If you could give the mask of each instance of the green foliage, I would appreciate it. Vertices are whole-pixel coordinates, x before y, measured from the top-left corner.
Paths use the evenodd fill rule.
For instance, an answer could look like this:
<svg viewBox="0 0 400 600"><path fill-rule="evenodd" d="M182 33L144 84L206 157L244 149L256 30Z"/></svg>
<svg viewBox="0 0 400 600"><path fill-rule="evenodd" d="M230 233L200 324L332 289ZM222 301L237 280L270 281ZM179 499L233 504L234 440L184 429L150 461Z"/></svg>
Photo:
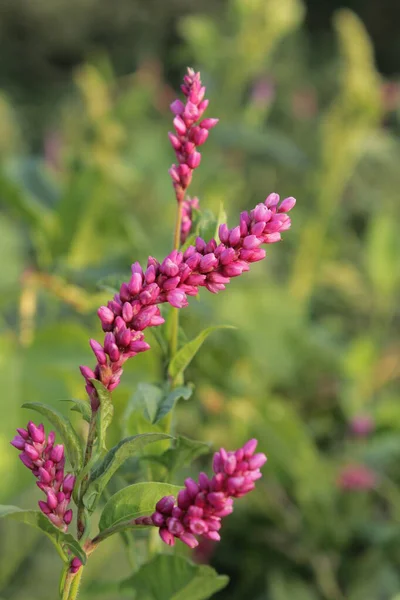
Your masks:
<svg viewBox="0 0 400 600"><path fill-rule="evenodd" d="M99 524L100 532L132 520L141 516L147 516L154 512L155 505L163 496L170 495L176 496L181 488L177 486L165 483L151 482L142 482L123 488L109 499L104 508L100 518Z"/></svg>
<svg viewBox="0 0 400 600"><path fill-rule="evenodd" d="M91 471L89 483L83 499L85 505L89 511L93 511L100 496L111 478L123 463L129 458L136 455L140 450L149 444L172 437L168 435L159 433L149 433L125 438L109 451L101 462Z"/></svg>
<svg viewBox="0 0 400 600"><path fill-rule="evenodd" d="M233 327L229 325L220 325L206 328L195 338L180 348L169 364L168 373L172 380L177 380L184 372L204 342L211 333L219 329L232 329Z"/></svg>
<svg viewBox="0 0 400 600"><path fill-rule="evenodd" d="M189 439L183 436L177 436L177 437L172 447L165 451L158 459L168 470L171 473L187 465L192 464L194 460L201 456L210 452L210 445L207 443Z"/></svg>
<svg viewBox="0 0 400 600"><path fill-rule="evenodd" d="M86 555L79 543L74 538L71 534L63 533L51 523L43 513L39 511L27 510L23 510L17 507L11 506L0 506L0 518L5 518L12 519L19 522L27 524L43 532L53 543L62 559L66 562L70 560L64 549L66 548L71 551L73 555L78 557L84 565L86 562Z"/></svg>
<svg viewBox="0 0 400 600"><path fill-rule="evenodd" d="M159 555L144 565L128 580L121 585L121 591L134 590L138 597L148 600L182 600L190 598L192 600L205 600L227 585L228 577L217 575L215 570L208 566L202 565L195 565L183 557L167 555Z"/></svg>

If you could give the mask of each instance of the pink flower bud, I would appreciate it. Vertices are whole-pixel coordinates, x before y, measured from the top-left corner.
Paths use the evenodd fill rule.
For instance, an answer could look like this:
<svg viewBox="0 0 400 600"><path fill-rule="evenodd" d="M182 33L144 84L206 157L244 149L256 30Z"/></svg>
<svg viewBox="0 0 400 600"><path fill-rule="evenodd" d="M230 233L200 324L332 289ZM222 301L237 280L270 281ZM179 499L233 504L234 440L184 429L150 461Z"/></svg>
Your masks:
<svg viewBox="0 0 400 600"><path fill-rule="evenodd" d="M193 135L193 140L197 147L203 144L204 144L208 137L209 133L207 129L203 128L197 128L196 132Z"/></svg>
<svg viewBox="0 0 400 600"><path fill-rule="evenodd" d="M17 437L16 435L10 443L16 448L20 450L24 450L25 446L25 441L22 437L18 435Z"/></svg>
<svg viewBox="0 0 400 600"><path fill-rule="evenodd" d="M229 245L232 246L236 246L239 242L241 238L240 229L239 225L230 231L229 238Z"/></svg>
<svg viewBox="0 0 400 600"><path fill-rule="evenodd" d="M219 121L219 119L211 118L207 118L203 120L202 120L200 124L200 127L205 129L208 130L209 130L216 126Z"/></svg>
<svg viewBox="0 0 400 600"><path fill-rule="evenodd" d="M185 123L181 117L181 116L178 115L174 118L173 123L176 131L179 135L183 135L186 133L187 129Z"/></svg>
<svg viewBox="0 0 400 600"><path fill-rule="evenodd" d="M167 300L173 307L178 308L182 308L188 305L188 304L185 292L179 289L175 289L167 293Z"/></svg>
<svg viewBox="0 0 400 600"><path fill-rule="evenodd" d="M180 150L181 146L181 142L179 140L177 136L170 132L168 134L169 139L174 150Z"/></svg>
<svg viewBox="0 0 400 600"><path fill-rule="evenodd" d="M46 515L48 515L51 511L51 510L48 506L46 502L42 501L39 501L38 504L41 511Z"/></svg>
<svg viewBox="0 0 400 600"><path fill-rule="evenodd" d="M96 377L93 371L89 367L85 366L80 366L79 368L84 378L88 380Z"/></svg>
<svg viewBox="0 0 400 600"><path fill-rule="evenodd" d="M49 490L47 493L47 504L49 508L53 511L57 508L58 504L57 496L53 490Z"/></svg>
<svg viewBox="0 0 400 600"><path fill-rule="evenodd" d="M53 447L53 448L50 455L51 460L55 462L56 463L60 462L63 459L64 455L64 446L62 445L57 445Z"/></svg>
<svg viewBox="0 0 400 600"><path fill-rule="evenodd" d="M184 112L185 106L181 100L178 99L171 103L170 108L172 112L176 115L179 115Z"/></svg>
<svg viewBox="0 0 400 600"><path fill-rule="evenodd" d="M44 442L45 438L43 426L36 427L36 426L31 420L28 424L28 431L33 441L40 444Z"/></svg>
<svg viewBox="0 0 400 600"><path fill-rule="evenodd" d="M187 161L186 161L188 166L192 169L196 169L200 164L201 160L201 154L198 152L194 152L188 156Z"/></svg>
<svg viewBox="0 0 400 600"><path fill-rule="evenodd" d="M288 212L294 207L296 203L296 199L292 197L287 197L289 198L284 199L277 210L281 213L285 213Z"/></svg>
<svg viewBox="0 0 400 600"><path fill-rule="evenodd" d="M169 532L168 529L163 527L164 528L160 528L159 533L160 536L163 542L172 547L175 543L175 539L172 533Z"/></svg>

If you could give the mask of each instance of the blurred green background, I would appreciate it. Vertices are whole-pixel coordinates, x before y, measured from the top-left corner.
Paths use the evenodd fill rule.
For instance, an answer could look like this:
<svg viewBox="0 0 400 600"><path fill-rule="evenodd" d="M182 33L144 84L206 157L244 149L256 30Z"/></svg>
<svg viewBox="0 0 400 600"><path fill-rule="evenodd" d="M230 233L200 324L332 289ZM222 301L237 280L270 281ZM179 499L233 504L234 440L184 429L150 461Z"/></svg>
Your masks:
<svg viewBox="0 0 400 600"><path fill-rule="evenodd" d="M167 171L174 158L166 135L172 124L169 108L187 64L201 70L211 104L207 114L221 120L204 147L202 166L195 174L190 193L199 197L202 209L218 212L222 201L233 227L241 210L252 208L272 191L298 198L291 227L282 244L271 247L266 259L216 297L206 293L180 314L189 338L209 324L229 323L238 328L211 335L190 368L189 378L196 386L195 396L178 408L179 433L232 449L254 435L270 458L256 492L238 503L233 515L225 520L221 544L202 547L195 557L231 577L230 585L214 597L223 600L400 600L400 340L399 336L400 260L399 215L400 161L399 10L392 2L353 2L338 10L335 2L302 4L301 0L141 0L0 1L0 257L0 368L2 385L0 431L0 503L33 507L40 495L9 442L16 428L34 416L19 408L23 401L43 401L68 410L59 400L85 397L78 364L90 364L89 337L101 337L95 310L109 296L95 284L99 279L116 272L128 274L131 261L163 256L170 251L176 203ZM60 562L45 538L14 523L0 524L0 596L2 600L54 600ZM111 539L91 559L80 598L120 599L104 586L94 592L93 583L127 577L131 571L119 538ZM115 397L116 417L111 434L114 442L122 436L124 407L140 381L154 382L160 374L159 357L155 349L130 361ZM340 483L347 466L366 467L374 482L371 490L345 490ZM354 419L366 415L373 419L373 432L361 438L350 431ZM209 468L210 455L192 469Z"/></svg>

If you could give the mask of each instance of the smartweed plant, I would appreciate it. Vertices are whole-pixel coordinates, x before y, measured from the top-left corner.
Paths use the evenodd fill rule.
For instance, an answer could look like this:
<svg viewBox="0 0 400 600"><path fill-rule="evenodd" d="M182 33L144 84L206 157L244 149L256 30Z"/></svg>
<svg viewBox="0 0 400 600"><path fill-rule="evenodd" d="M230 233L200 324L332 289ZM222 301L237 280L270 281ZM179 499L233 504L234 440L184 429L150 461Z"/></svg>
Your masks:
<svg viewBox="0 0 400 600"><path fill-rule="evenodd" d="M104 334L103 341L89 340L96 362L94 367L80 366L88 399L74 400L74 407L88 424L86 439L84 444L68 419L50 407L36 403L23 405L45 416L58 432L63 443L57 444L53 430L46 434L43 424L28 423L26 428L19 428L11 444L19 450L22 463L31 471L43 495L37 511L1 506L1 514L39 528L52 540L64 563L59 590L61 600L73 600L77 597L81 578L90 555L112 535L132 532L143 539L143 529L148 528L148 554L129 579L116 585L116 589L133 589L137 597L171 598L184 589L186 598L207 598L227 583L227 578L219 576L210 567L197 565L178 555L158 552L162 543L172 547L177 540L193 549L203 540L220 541L222 520L233 511L234 501L253 490L267 456L256 452L257 440L251 439L237 450L227 451L222 448L214 454L211 476L201 472L197 480L188 477L180 487L164 481L139 481L120 489L112 495L107 487L114 474L133 456L137 460L130 464L155 463L156 469L146 469L149 474L163 466L170 479L176 469L203 453L205 444L172 434L172 414L178 399L190 397L193 389L185 384L184 371L212 328L208 328L189 343L179 344L179 310L188 306L188 296L197 296L201 287L214 294L224 291L231 278L239 276L249 270L251 264L264 259L266 252L262 246L280 241L282 232L290 227L289 212L296 203L292 196L283 200L274 192L249 212L242 212L238 225L229 229L226 223L215 223L215 238L204 240L199 233L199 200L187 196L194 172L201 164L200 148L218 122L216 118L202 117L209 104L199 74L189 68L181 87L185 101L176 100L171 104L174 131L168 136L176 155L176 162L169 171L177 201L177 212L172 251L161 262L150 256L145 269L135 261L131 274L107 305L99 307L98 314ZM155 335L163 349L165 358L165 379L158 385L143 384L140 391L140 402L148 423L160 423L159 432L152 431L125 438L110 450L106 449L106 434L113 417L112 393L119 385L125 361L151 348L144 338L144 330L164 325L164 317L160 310L161 304L169 304L168 328ZM144 448L161 441L168 447L156 455L142 453ZM93 532L93 513L102 506L97 532ZM76 519L76 536L71 532ZM190 591L191 581L197 588Z"/></svg>

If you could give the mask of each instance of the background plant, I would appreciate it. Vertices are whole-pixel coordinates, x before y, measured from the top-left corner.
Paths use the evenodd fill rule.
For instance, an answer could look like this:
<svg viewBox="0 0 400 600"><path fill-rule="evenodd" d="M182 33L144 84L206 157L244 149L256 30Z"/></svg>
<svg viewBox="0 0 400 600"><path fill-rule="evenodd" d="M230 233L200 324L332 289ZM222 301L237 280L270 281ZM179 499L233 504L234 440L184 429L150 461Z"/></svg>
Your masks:
<svg viewBox="0 0 400 600"><path fill-rule="evenodd" d="M187 371L196 385L196 402L181 403L178 410L179 430L186 436L230 446L254 435L269 454L268 477L262 482L263 492L245 502L225 529L223 543L205 555L219 571L231 574L231 584L220 597L315 598L394 598L398 592L398 362L397 323L399 252L395 223L398 218L397 126L396 95L381 97L382 80L373 66L370 44L361 23L347 11L335 18L338 45L334 54L316 67L301 25L302 5L262 3L231 3L224 19L192 17L181 21L182 45L172 67L192 62L202 68L215 115L226 117L211 137L193 190L203 205L217 214L222 200L232 215L243 207L252 207L269 188L298 195L295 226L284 244L249 276L245 287L233 282L228 297L203 298L184 317L189 338L195 337L203 322L239 324L238 329L215 333ZM9 103L1 103L7 129L2 135L2 247L6 260L2 271L2 378L7 409L1 423L3 503L31 505L32 488L16 466L13 448L7 448L10 431L26 421L19 408L22 401L47 402L81 396L81 380L75 364L87 361L87 338L93 336L98 323L90 316L109 294L96 289L96 282L107 274L127 271L133 255L143 262L149 253L167 254L171 240L163 221L174 222L170 185L164 173L170 164L170 149L162 141L170 127L168 105L175 97L156 63L140 63L131 78L117 79L103 58L79 70L75 80L77 87L47 123L56 134L46 138L46 161L31 152L30 140L18 133ZM45 599L54 563L44 539L40 559L29 550L38 541L21 531L25 544L19 544L14 524L3 525L1 578L4 598L26 598L28 589ZM116 399L116 417L110 435L110 445L121 439L118 423L138 382L157 380L160 360L151 351L130 362ZM379 483L373 491L354 494L338 490L336 479L347 462L367 464L377 474ZM130 568L122 563L118 539L106 550L94 554L87 570L88 594L90 581L104 576L104 565L125 577ZM350 435L349 421L362 412L372 416L376 427L369 437L360 439ZM103 586L104 598L121 597ZM63 227L55 225L63 205ZM258 293L267 283L268 294Z"/></svg>

